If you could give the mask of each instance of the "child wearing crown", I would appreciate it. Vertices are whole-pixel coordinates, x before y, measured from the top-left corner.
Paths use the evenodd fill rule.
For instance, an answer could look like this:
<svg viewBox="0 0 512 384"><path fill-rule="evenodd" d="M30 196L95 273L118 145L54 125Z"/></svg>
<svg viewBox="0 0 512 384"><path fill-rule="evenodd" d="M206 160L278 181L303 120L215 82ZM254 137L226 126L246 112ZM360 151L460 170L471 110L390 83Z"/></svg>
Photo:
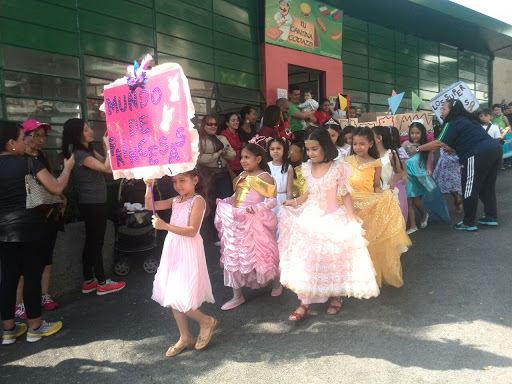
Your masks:
<svg viewBox="0 0 512 384"><path fill-rule="evenodd" d="M272 296L279 296L282 292L282 287L279 281L279 254L276 240L277 220L276 214L272 210L277 204L277 190L274 180L270 174L266 152L262 147L265 143L266 138L262 135L252 139L241 151L241 164L244 170L233 182L235 192L232 197L218 201L215 221L215 225L219 233L221 245L221 264L224 270L224 284L233 289L233 298L222 306L221 310L231 310L246 302L242 292L243 286L255 289L263 287L273 281Z"/></svg>

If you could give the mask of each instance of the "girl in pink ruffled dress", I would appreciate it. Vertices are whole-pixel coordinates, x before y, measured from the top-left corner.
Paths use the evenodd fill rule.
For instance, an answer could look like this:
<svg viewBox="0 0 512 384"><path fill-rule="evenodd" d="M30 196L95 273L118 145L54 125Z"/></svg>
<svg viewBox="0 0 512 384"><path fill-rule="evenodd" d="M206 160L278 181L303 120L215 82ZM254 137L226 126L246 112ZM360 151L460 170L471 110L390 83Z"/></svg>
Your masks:
<svg viewBox="0 0 512 384"><path fill-rule="evenodd" d="M348 178L352 174L351 169L343 160L334 160L338 155L337 148L332 142L326 129L318 128L310 133L304 143L309 160L302 165L302 173L307 183L307 193L297 198L284 201L284 207L280 210L279 241L281 283L296 293L302 304L288 318L292 321L298 321L308 315L310 304L330 301L327 311L328 315L340 312L342 304L341 296L368 298L378 296L379 290L375 277L375 271L366 246L367 242L363 237L362 221L354 213ZM337 193L342 196L343 206L338 206Z"/></svg>
<svg viewBox="0 0 512 384"><path fill-rule="evenodd" d="M159 266L154 280L152 298L164 307L171 307L180 333L180 338L177 343L168 349L166 356L172 356L176 355L186 348L202 349L208 344L214 331L218 324L217 320L202 313L199 309L203 302L215 303L213 296L206 263L203 241L199 231L205 213L206 207L204 188L197 170L193 170L173 176L173 186L179 196L165 200L155 202L156 211L172 208L172 215L169 223L164 222L157 215L153 216L153 225L155 229L168 231L165 241ZM201 328L196 342L191 335L188 326L188 318L197 322ZM145 198L145 203L147 210L152 208L150 193L154 180L146 180L147 187Z"/></svg>
<svg viewBox="0 0 512 384"><path fill-rule="evenodd" d="M242 292L242 287L260 288L275 280L271 296L279 296L283 290L279 282L279 254L276 240L277 218L272 209L277 205L276 194L276 186L267 164L266 153L264 149L255 143L254 139L241 150L241 164L244 170L233 182L235 191L232 197L218 201L215 219L215 225L219 233L221 248L221 257L220 262L224 269L224 284L233 288L234 297L222 306L221 310L228 310L236 308L245 302Z"/></svg>

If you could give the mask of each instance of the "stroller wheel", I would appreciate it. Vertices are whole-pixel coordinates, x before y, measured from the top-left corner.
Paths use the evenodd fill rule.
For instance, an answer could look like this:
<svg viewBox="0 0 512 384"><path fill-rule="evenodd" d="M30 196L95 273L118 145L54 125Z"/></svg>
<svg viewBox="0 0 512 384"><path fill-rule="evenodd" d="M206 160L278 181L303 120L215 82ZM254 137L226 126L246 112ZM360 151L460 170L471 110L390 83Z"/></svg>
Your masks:
<svg viewBox="0 0 512 384"><path fill-rule="evenodd" d="M158 261L154 259L150 258L144 261L143 266L144 271L151 274L156 273L159 265Z"/></svg>
<svg viewBox="0 0 512 384"><path fill-rule="evenodd" d="M120 261L116 263L114 267L114 271L117 275L122 276L124 276L128 274L130 270L130 265L125 261Z"/></svg>

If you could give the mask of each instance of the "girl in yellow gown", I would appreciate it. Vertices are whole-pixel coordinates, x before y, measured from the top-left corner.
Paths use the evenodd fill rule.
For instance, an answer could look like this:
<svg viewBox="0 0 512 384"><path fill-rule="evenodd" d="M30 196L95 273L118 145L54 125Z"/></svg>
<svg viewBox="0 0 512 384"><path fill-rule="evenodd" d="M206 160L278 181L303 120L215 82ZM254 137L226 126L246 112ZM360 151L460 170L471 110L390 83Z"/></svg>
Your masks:
<svg viewBox="0 0 512 384"><path fill-rule="evenodd" d="M382 164L379 158L375 144L372 130L367 127L360 127L353 131L352 151L355 155L347 157L346 161L351 168L353 173L349 180L350 185L354 191L352 195L355 212L363 221L363 228L366 232L365 237L369 243L368 248L377 275L376 279L379 286L383 284L399 287L403 286L402 269L400 259L402 253L406 251L412 243L406 233L405 222L397 200L390 190L382 191L380 184L380 175Z"/></svg>

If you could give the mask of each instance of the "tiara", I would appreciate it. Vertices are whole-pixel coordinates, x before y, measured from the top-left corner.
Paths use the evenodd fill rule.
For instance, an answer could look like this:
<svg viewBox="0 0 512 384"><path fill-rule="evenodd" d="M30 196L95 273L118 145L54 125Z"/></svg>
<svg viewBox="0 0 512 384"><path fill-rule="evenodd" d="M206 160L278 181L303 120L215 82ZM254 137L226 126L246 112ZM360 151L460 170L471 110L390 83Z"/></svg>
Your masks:
<svg viewBox="0 0 512 384"><path fill-rule="evenodd" d="M327 121L322 125L338 125L338 126L340 125L339 122L338 122L331 117L328 121Z"/></svg>
<svg viewBox="0 0 512 384"><path fill-rule="evenodd" d="M423 125L425 125L425 123L423 119L416 119L412 121L411 124L414 123L419 123Z"/></svg>
<svg viewBox="0 0 512 384"><path fill-rule="evenodd" d="M257 134L252 138L252 139L248 141L248 143L253 144L259 145L261 147L265 150L265 142L267 138L264 136Z"/></svg>

